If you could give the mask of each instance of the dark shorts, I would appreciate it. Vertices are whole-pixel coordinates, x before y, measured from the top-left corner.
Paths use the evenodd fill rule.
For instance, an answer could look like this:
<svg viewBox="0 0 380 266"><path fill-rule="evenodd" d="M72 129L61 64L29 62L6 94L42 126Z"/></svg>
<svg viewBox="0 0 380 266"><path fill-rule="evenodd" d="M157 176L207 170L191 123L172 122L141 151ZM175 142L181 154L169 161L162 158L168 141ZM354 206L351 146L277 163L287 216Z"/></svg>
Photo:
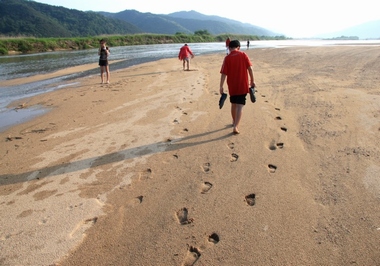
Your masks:
<svg viewBox="0 0 380 266"><path fill-rule="evenodd" d="M230 102L234 104L238 104L245 105L246 103L246 95L248 94L244 94L242 95L238 95L230 96Z"/></svg>
<svg viewBox="0 0 380 266"><path fill-rule="evenodd" d="M108 60L99 60L99 66L108 66Z"/></svg>

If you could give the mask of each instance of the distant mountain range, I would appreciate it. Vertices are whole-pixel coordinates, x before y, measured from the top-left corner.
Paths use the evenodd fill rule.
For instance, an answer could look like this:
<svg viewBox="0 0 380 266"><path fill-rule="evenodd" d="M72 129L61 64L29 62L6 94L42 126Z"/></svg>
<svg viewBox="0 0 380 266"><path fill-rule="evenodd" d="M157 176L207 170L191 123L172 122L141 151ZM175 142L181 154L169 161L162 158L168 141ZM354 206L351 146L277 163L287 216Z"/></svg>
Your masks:
<svg viewBox="0 0 380 266"><path fill-rule="evenodd" d="M352 27L339 31L317 35L316 38L335 38L341 36L355 36L359 38L360 39L380 39L380 20L376 20L378 21L373 21L365 23Z"/></svg>
<svg viewBox="0 0 380 266"><path fill-rule="evenodd" d="M62 37L81 37L105 35L118 35L142 33L163 34L172 34L181 33L192 34L197 31L206 31L213 35L229 34L265 36L272 37L285 35L280 33L276 33L261 27L217 16L212 16L204 15L195 11L184 11L172 13L167 15L148 13L144 13L134 10L126 10L115 13L104 12L82 11L39 3L29 0L0 0L0 36ZM380 20L370 22L337 32L322 34L315 38L332 38L342 36L356 36L361 39L376 39L380 38Z"/></svg>
<svg viewBox="0 0 380 266"><path fill-rule="evenodd" d="M202 31L206 30L211 34L215 35L222 34L234 34L264 36L277 36L282 35L270 31L260 27L225 18L214 16L206 16L195 11L185 12L178 12L167 15L161 15L149 13L142 13L135 10L127 10L116 13L98 12L87 11L85 12L67 8L49 5L27 0L0 0L0 35L7 36L59 37L79 37L118 34L153 33L156 34L169 34L184 33L191 34L197 31Z"/></svg>
<svg viewBox="0 0 380 266"><path fill-rule="evenodd" d="M215 35L222 34L238 34L264 36L274 36L282 35L260 27L249 24L242 23L238 21L216 16L212 16L204 15L195 11L184 11L172 13L168 15L161 15L149 13L142 13L135 10L127 10L116 13L100 12L105 16L122 20L134 25L146 33L169 34L174 34L179 32L184 33L193 33L199 30L206 30L210 33Z"/></svg>
<svg viewBox="0 0 380 266"><path fill-rule="evenodd" d="M100 14L93 12L86 12L43 4L32 1L22 0L0 0L0 35L7 36L54 37L77 37L96 36L104 34L115 34L138 33L142 31L137 27L127 22L116 19L108 18Z"/></svg>

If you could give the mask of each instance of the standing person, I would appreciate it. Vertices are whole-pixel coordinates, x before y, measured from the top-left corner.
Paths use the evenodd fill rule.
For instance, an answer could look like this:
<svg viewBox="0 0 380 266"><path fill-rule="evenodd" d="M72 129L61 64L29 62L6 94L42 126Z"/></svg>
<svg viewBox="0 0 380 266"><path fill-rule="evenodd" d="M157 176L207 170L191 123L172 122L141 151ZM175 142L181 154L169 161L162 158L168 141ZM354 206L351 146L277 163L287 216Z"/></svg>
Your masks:
<svg viewBox="0 0 380 266"><path fill-rule="evenodd" d="M187 67L188 72L189 71L190 61L190 57L193 58L194 58L194 54L193 53L187 44L183 44L185 45L181 47L178 56L179 60L182 60L183 62L183 70L185 70L185 63Z"/></svg>
<svg viewBox="0 0 380 266"><path fill-rule="evenodd" d="M220 94L224 94L224 83L227 77L228 92L230 96L231 108L231 112L233 123L233 134L240 134L238 127L242 116L242 110L246 102L246 96L249 92L249 87L255 87L252 64L246 53L240 51L240 43L237 39L230 42L229 47L230 53L225 58L220 71L221 75L220 84ZM248 81L248 74L250 79L250 84Z"/></svg>
<svg viewBox="0 0 380 266"><path fill-rule="evenodd" d="M247 51L249 48L250 42L248 38L247 43Z"/></svg>
<svg viewBox="0 0 380 266"><path fill-rule="evenodd" d="M230 41L230 37L229 36L226 40L226 53L228 56L229 52L229 46L231 39Z"/></svg>
<svg viewBox="0 0 380 266"><path fill-rule="evenodd" d="M106 83L109 84L110 76L109 66L108 59L109 54L110 56L110 51L108 47L106 46L106 42L103 38L101 41L100 39L100 47L98 51L99 58L99 62L101 77L101 82L103 85L104 81L104 74L106 74Z"/></svg>

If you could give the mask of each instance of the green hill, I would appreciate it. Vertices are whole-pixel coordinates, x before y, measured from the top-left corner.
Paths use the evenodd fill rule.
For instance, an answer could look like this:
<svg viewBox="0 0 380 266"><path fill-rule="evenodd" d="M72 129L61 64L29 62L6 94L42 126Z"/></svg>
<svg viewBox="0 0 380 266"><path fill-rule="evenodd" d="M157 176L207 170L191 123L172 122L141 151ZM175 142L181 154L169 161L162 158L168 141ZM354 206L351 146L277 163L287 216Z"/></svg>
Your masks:
<svg viewBox="0 0 380 266"><path fill-rule="evenodd" d="M184 33L193 33L200 30L205 30L214 35L227 33L232 34L242 34L262 36L272 36L281 35L253 25L243 23L233 20L216 16L210 16L204 15L195 11L183 11L174 13L167 15L161 15L149 13L142 13L135 10L125 10L117 13L99 12L107 17L116 18L122 20L137 26L139 28L145 32L149 33L170 34L174 34L179 32Z"/></svg>
<svg viewBox="0 0 380 266"><path fill-rule="evenodd" d="M0 35L8 37L35 37L39 38L44 37L81 37L105 35L120 35L140 33L167 34L174 34L178 33L191 34L201 30L206 31L213 35L224 34L240 34L262 36L273 36L280 35L259 27L220 17L214 16L207 16L194 11L184 12L178 12L167 15L160 15L149 13L142 13L135 10L126 10L116 13L86 11L86 12L62 7L43 4L28 0L0 0Z"/></svg>
<svg viewBox="0 0 380 266"><path fill-rule="evenodd" d="M92 12L86 12L43 4L32 1L22 0L0 0L0 34L6 36L23 36L46 37L68 37L91 36L95 36L107 34L129 34L142 32L139 28L127 22L112 18L106 17L98 13Z"/></svg>

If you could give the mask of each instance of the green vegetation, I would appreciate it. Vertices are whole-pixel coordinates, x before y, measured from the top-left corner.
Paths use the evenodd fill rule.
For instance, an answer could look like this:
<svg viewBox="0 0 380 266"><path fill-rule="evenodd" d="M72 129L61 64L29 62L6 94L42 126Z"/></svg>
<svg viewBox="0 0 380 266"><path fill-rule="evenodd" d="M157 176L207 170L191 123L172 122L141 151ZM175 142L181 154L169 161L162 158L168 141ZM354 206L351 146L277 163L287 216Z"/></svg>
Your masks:
<svg viewBox="0 0 380 266"><path fill-rule="evenodd" d="M205 29L191 34L177 33L173 35L155 34L136 34L126 35L104 36L91 37L69 38L0 38L0 55L27 53L35 53L62 50L79 50L95 48L99 47L99 39L106 39L107 43L110 47L136 45L160 44L175 43L191 43L214 42L224 42L229 36L231 39L248 40L274 40L282 40L286 38L282 36L273 37L249 35L238 35L224 34L216 36L210 35Z"/></svg>
<svg viewBox="0 0 380 266"><path fill-rule="evenodd" d="M149 13L142 13L135 10L125 10L117 13L99 12L88 11L84 12L78 10L44 4L29 0L0 0L0 36L9 37L52 38L73 38L97 36L117 36L141 34L160 34L173 35L177 32L204 36L211 35L217 35L226 33L233 34L239 34L263 36L272 36L277 34L256 26L244 24L239 22L219 17L203 15L194 11L187 12L183 11L172 15L160 15Z"/></svg>
<svg viewBox="0 0 380 266"><path fill-rule="evenodd" d="M331 38L327 38L327 40L359 40L359 37L355 36L345 36L341 35L343 36Z"/></svg>
<svg viewBox="0 0 380 266"><path fill-rule="evenodd" d="M140 29L129 23L117 19L109 18L95 12L85 12L38 3L33 1L19 0L0 0L1 9L0 10L0 34L7 36L32 36L40 38L45 37L65 37L94 36L104 34L130 34L143 32Z"/></svg>
<svg viewBox="0 0 380 266"><path fill-rule="evenodd" d="M33 53L62 50L75 50L97 48L101 38L106 38L110 47L149 44L180 43L224 42L227 37L240 40L285 39L284 35L273 37L271 32L255 26L250 26L228 19L211 17L205 20L205 16L194 11L188 12L177 12L175 16L165 15L157 15L149 13L143 13L133 10L127 10L116 13L98 12L87 11L87 12L39 3L31 0L0 0L0 55L27 53Z"/></svg>

